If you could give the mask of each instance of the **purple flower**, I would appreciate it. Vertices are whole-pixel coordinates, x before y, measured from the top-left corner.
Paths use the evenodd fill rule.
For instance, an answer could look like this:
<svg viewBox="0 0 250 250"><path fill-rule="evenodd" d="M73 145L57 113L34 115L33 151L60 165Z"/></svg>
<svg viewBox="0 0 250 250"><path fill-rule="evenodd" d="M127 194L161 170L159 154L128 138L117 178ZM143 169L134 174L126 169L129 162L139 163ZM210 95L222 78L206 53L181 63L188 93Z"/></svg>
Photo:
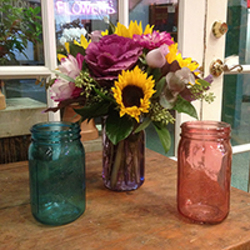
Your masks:
<svg viewBox="0 0 250 250"><path fill-rule="evenodd" d="M137 42L142 46L150 50L157 48L164 44L169 45L174 44L174 42L175 41L171 40L171 35L168 33L164 31L165 32L161 32L153 31L152 34L148 34L144 35L145 34L139 35L135 35L133 36L133 40Z"/></svg>
<svg viewBox="0 0 250 250"><path fill-rule="evenodd" d="M132 39L123 37L113 34L114 35L105 36L101 38L99 42L91 42L87 48L86 53L85 60L90 70L91 76L99 80L112 80L117 79L118 75L122 70L126 70L130 69L135 66L137 62L139 57L142 53L143 48L136 43Z"/></svg>

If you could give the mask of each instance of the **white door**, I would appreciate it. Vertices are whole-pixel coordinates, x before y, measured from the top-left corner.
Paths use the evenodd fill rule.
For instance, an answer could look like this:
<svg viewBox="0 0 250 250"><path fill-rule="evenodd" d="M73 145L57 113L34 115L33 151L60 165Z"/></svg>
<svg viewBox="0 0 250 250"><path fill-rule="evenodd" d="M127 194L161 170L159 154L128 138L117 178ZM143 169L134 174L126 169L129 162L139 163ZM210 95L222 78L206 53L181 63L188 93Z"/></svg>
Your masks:
<svg viewBox="0 0 250 250"><path fill-rule="evenodd" d="M220 59L226 65L224 73L215 78L212 89L216 94L216 101L211 105L204 105L203 110L203 119L221 120L230 124L232 129L231 138L233 149L232 178L232 185L249 192L250 136L250 55L250 15L249 2L247 5L247 0L209 0L207 6L206 37L205 35L206 47L204 54L205 69L209 74L209 67L214 60ZM215 21L227 22L228 30L227 34L218 38L213 37L212 28ZM235 65L242 65L235 67Z"/></svg>
<svg viewBox="0 0 250 250"><path fill-rule="evenodd" d="M191 48L187 51L189 55L193 55L197 49L201 50L202 45L197 47L195 38L191 41L193 34L198 32L203 38L203 64L205 75L209 75L212 62L218 59L224 62L222 66L224 71L220 76L215 77L211 90L215 93L216 97L215 101L211 104L205 104L201 106L201 119L206 120L221 120L230 124L232 128L231 141L233 148L232 179L232 185L240 189L247 191L249 190L250 130L250 32L250 3L245 0L213 0L203 1L199 0L185 1L180 1L180 8L182 11L184 29L181 34L185 34L181 43L184 49L186 43L193 45L193 53ZM224 21L228 26L228 33L217 38L213 35L213 26L216 21L222 24ZM200 30L196 27L194 28L193 24L200 25ZM179 120L180 124L184 119L181 115ZM233 67L239 63L242 67ZM197 7L198 2L201 6ZM237 71L241 68L241 72ZM180 125L176 124L177 128Z"/></svg>

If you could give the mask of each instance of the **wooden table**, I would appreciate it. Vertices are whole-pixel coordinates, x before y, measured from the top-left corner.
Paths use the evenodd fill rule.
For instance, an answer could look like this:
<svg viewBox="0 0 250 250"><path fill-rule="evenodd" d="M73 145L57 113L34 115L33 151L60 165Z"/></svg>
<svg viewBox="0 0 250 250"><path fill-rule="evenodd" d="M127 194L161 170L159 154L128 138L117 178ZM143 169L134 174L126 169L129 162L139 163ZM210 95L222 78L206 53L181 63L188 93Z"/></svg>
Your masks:
<svg viewBox="0 0 250 250"><path fill-rule="evenodd" d="M136 249L157 250L167 250L190 249L194 250L239 249L250 249L250 194L233 188L231 192L231 208L229 216L223 223L216 225L198 225L186 220L178 214L176 207L176 162L150 150L146 150L146 165L145 182L139 190L128 192L113 192L103 187L101 176L101 152L92 152L86 154L86 175L87 189L86 198L86 212L74 222L63 226L47 226L39 223L31 216L29 201L28 162L0 165L0 250L45 250L87 250L91 249L110 250Z"/></svg>

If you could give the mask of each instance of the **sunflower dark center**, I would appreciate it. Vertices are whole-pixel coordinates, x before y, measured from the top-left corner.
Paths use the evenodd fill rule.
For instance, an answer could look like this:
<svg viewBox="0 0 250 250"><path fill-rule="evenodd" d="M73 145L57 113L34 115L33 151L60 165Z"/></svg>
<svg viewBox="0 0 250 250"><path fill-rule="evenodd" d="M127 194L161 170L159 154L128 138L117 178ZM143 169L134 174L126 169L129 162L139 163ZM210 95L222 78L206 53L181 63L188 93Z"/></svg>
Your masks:
<svg viewBox="0 0 250 250"><path fill-rule="evenodd" d="M122 99L125 107L130 107L135 106L140 107L140 99L144 97L144 95L143 90L139 87L132 85L127 85L122 91Z"/></svg>

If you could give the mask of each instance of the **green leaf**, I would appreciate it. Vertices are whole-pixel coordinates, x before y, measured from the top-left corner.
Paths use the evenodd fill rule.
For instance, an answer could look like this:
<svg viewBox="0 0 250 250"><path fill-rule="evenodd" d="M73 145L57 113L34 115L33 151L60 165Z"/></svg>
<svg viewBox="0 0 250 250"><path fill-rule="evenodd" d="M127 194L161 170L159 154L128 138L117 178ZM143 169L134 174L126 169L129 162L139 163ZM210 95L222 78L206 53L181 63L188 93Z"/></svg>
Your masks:
<svg viewBox="0 0 250 250"><path fill-rule="evenodd" d="M38 15L41 11L41 7L37 6L39 7L35 7L33 10L33 14L35 15ZM32 9L32 8L31 7L31 9Z"/></svg>
<svg viewBox="0 0 250 250"><path fill-rule="evenodd" d="M202 79L198 79L197 82L201 84L200 85L204 86L205 87L209 87L211 84L208 82Z"/></svg>
<svg viewBox="0 0 250 250"><path fill-rule="evenodd" d="M162 76L161 70L158 68L153 68L155 69L151 69L151 73L153 76L153 77L156 82L159 81L159 80Z"/></svg>
<svg viewBox="0 0 250 250"><path fill-rule="evenodd" d="M85 50L84 48L72 43L70 43L70 54L75 57L76 57L78 53L79 53L85 56Z"/></svg>
<svg viewBox="0 0 250 250"><path fill-rule="evenodd" d="M120 141L124 139L132 132L134 127L134 123L132 119L131 119L127 116L120 117L118 112L116 111L114 111L107 117L106 122L106 133L111 142L115 145Z"/></svg>
<svg viewBox="0 0 250 250"><path fill-rule="evenodd" d="M80 115L81 115L82 119L84 120L88 119L89 120L92 118L107 115L110 105L111 104L105 101L101 101L101 102L96 103L90 106L84 106L83 108L79 109L74 109L74 111Z"/></svg>
<svg viewBox="0 0 250 250"><path fill-rule="evenodd" d="M166 154L169 150L171 146L171 137L169 132L167 128L168 127L159 126L159 124L153 123L154 125L154 127L158 135L162 145L165 151Z"/></svg>
<svg viewBox="0 0 250 250"><path fill-rule="evenodd" d="M198 119L198 116L195 108L191 103L179 96L176 103L175 102L175 106L172 108L180 113L185 113L197 119Z"/></svg>
<svg viewBox="0 0 250 250"><path fill-rule="evenodd" d="M135 133L141 132L140 131L145 129L149 126L152 121L148 118L146 119L136 128Z"/></svg>
<svg viewBox="0 0 250 250"><path fill-rule="evenodd" d="M164 76L160 81L156 83L156 93L152 96L155 98L159 97L162 92L164 85L165 87L166 82L166 78Z"/></svg>
<svg viewBox="0 0 250 250"><path fill-rule="evenodd" d="M109 35L114 34L116 28L114 24L110 21L109 22Z"/></svg>
<svg viewBox="0 0 250 250"><path fill-rule="evenodd" d="M52 72L58 75L64 79L70 82L74 82L76 81L72 78L64 74L59 71L52 70Z"/></svg>

